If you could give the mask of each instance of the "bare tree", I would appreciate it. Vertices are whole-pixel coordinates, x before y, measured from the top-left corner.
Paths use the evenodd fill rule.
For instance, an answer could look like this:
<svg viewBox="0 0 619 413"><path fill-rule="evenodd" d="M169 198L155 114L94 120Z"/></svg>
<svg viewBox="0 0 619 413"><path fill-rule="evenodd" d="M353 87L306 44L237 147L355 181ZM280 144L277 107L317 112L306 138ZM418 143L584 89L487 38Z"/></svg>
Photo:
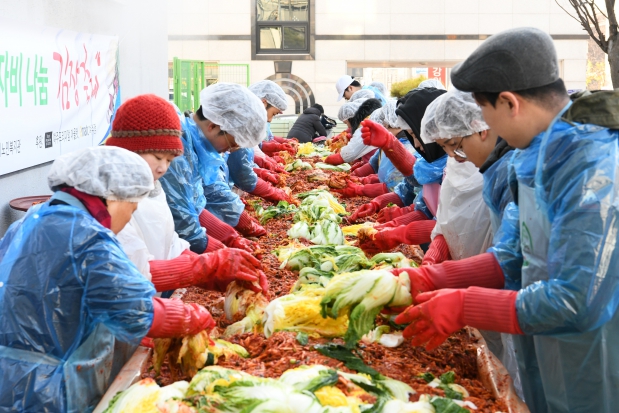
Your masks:
<svg viewBox="0 0 619 413"><path fill-rule="evenodd" d="M615 0L604 0L606 11L596 4L596 0L566 0L575 12L570 13L558 0L554 1L569 15L581 24L581 25L600 48L607 54L610 67L612 83L614 88L619 88L619 58L618 27L617 18L615 12ZM608 37L603 26L600 22L601 16L605 17L608 21Z"/></svg>

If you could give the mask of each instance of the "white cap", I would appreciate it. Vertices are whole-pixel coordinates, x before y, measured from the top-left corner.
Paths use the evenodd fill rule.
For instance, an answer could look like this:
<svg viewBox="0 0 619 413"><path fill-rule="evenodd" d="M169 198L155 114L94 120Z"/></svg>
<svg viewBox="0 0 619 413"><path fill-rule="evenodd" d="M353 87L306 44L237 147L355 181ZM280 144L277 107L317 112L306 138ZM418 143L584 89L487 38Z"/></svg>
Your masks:
<svg viewBox="0 0 619 413"><path fill-rule="evenodd" d="M252 147L261 142L266 133L267 117L263 102L247 88L237 84L220 82L203 89L200 94L200 101L204 117L209 120L234 137L236 143L241 147L247 148Z"/></svg>
<svg viewBox="0 0 619 413"><path fill-rule="evenodd" d="M274 82L269 80L263 80L249 86L249 90L259 98L264 99L271 105L283 112L288 108L286 94L280 86Z"/></svg>
<svg viewBox="0 0 619 413"><path fill-rule="evenodd" d="M360 90L359 90L354 93L353 94L349 100L351 102L353 102L360 99L368 99L375 98L375 94L373 91L366 89L362 89Z"/></svg>
<svg viewBox="0 0 619 413"><path fill-rule="evenodd" d="M343 98L345 90L349 87L354 80L353 76L345 75L339 78L336 84L336 88L338 93L338 96L337 101L339 102Z"/></svg>
<svg viewBox="0 0 619 413"><path fill-rule="evenodd" d="M60 156L53 162L48 175L48 184L51 190L56 191L63 185L73 187L82 192L109 200L117 201L138 202L145 198L154 188L154 182L152 172L146 161L139 155L123 148L111 146L97 146L77 150Z"/></svg>

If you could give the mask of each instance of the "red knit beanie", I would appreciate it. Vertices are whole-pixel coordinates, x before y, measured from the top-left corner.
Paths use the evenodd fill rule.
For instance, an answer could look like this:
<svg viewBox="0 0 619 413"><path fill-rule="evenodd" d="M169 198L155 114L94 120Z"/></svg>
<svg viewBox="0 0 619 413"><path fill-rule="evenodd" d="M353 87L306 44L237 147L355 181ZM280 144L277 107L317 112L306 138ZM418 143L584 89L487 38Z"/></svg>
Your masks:
<svg viewBox="0 0 619 413"><path fill-rule="evenodd" d="M178 156L183 153L183 146L180 137L182 132L179 118L173 106L164 99L152 94L146 94L129 99L118 108L113 122L111 136L104 142L108 146L117 146L137 153L160 152L172 153Z"/></svg>

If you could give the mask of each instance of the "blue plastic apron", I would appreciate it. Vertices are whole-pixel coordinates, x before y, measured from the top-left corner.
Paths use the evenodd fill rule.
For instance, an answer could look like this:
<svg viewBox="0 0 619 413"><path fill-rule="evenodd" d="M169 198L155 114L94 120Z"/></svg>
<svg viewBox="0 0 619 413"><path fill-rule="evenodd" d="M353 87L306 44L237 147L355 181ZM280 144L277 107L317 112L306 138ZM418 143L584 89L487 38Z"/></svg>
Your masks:
<svg viewBox="0 0 619 413"><path fill-rule="evenodd" d="M613 384L618 382L619 372L611 366L616 365L619 334L616 327L619 316L619 311L612 319L601 327L590 332L565 334L550 336L539 335L531 336L517 336L516 345L525 399L527 404L533 413L544 412L585 412L608 413L619 411L619 388L613 388ZM535 187L531 188L519 182L518 188L519 194L521 244L524 261L522 269L522 289L539 281L548 281L547 259L551 226L547 216L548 207L544 199L542 180L542 169L548 140L554 125L568 107L566 107L553 121L543 136L539 151L535 176ZM604 394L602 400L595 395Z"/></svg>

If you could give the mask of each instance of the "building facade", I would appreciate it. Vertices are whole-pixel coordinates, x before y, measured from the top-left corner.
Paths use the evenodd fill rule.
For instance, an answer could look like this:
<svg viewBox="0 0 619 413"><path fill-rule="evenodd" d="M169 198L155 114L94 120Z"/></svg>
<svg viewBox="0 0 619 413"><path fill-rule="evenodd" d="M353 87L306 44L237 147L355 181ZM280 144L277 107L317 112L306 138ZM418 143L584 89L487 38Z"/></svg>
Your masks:
<svg viewBox="0 0 619 413"><path fill-rule="evenodd" d="M404 77L421 74L440 77L448 83L450 68L467 57L477 46L492 34L512 27L531 26L539 28L551 34L556 44L562 77L569 89L584 89L586 85L587 47L588 34L552 0L224 0L168 0L168 57L212 62L250 64L250 83L270 78L281 84L290 96L291 112L312 102L322 103L327 114L334 116L342 102L337 103L335 82L342 74L350 74L364 81L378 80L388 84Z"/></svg>

